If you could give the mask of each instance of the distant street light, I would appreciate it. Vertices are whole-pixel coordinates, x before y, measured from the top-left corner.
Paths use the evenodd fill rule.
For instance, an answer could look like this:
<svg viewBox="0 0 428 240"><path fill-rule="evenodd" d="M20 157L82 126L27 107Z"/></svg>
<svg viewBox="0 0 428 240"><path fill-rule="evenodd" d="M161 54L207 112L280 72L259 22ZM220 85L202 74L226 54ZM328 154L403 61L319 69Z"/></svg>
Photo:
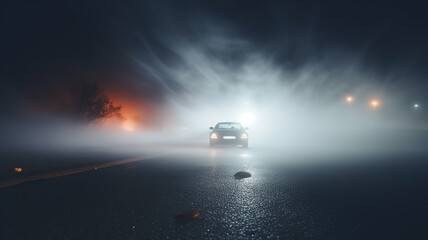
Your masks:
<svg viewBox="0 0 428 240"><path fill-rule="evenodd" d="M372 105L374 112L379 105L379 102L376 100L372 100L371 103L371 107Z"/></svg>
<svg viewBox="0 0 428 240"><path fill-rule="evenodd" d="M414 104L413 107L414 109L418 109L419 108L419 104Z"/></svg>
<svg viewBox="0 0 428 240"><path fill-rule="evenodd" d="M354 99L353 98L352 96L347 96L345 100L346 100L346 102L350 104L351 103L352 103Z"/></svg>

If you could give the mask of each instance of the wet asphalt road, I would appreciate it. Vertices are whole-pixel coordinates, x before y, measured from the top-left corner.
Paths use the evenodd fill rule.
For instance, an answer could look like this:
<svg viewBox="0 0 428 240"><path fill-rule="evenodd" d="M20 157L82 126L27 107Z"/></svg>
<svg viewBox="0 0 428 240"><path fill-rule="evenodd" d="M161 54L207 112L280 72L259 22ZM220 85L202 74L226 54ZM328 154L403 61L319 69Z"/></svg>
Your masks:
<svg viewBox="0 0 428 240"><path fill-rule="evenodd" d="M138 162L62 177L25 183L11 187L0 189L0 239L7 239L428 239L428 158L422 155L360 156L328 158L311 161L305 158L275 155L253 149L222 148L218 149L201 148L196 151L186 150ZM200 215L193 219L180 218L177 214L200 209ZM249 171L253 177L238 180L233 177L237 171Z"/></svg>

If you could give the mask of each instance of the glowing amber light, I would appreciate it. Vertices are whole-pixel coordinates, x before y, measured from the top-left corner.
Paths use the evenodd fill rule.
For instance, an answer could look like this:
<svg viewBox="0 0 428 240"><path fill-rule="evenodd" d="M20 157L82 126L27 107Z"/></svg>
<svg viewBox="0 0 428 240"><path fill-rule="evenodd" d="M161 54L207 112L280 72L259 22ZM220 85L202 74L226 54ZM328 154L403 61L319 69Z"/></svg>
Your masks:
<svg viewBox="0 0 428 240"><path fill-rule="evenodd" d="M379 101L377 100L372 100L371 103L370 103L374 111L375 109L376 111L376 109L379 105Z"/></svg>
<svg viewBox="0 0 428 240"><path fill-rule="evenodd" d="M348 103L352 103L354 99L353 98L352 96L347 96L346 99L347 104Z"/></svg>
<svg viewBox="0 0 428 240"><path fill-rule="evenodd" d="M22 168L14 168L14 171L17 172L22 172Z"/></svg>
<svg viewBox="0 0 428 240"><path fill-rule="evenodd" d="M192 218L197 218L199 216L200 212L200 210L196 210L198 211L193 212Z"/></svg>

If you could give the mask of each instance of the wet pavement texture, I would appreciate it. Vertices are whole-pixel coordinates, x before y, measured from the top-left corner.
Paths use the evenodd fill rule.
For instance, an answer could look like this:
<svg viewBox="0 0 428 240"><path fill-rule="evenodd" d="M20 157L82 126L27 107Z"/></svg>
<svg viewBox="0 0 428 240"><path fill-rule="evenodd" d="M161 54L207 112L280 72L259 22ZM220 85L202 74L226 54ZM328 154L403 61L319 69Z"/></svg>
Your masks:
<svg viewBox="0 0 428 240"><path fill-rule="evenodd" d="M62 177L25 183L0 190L0 239L7 239L428 239L428 207L428 159L424 156L414 156L374 157L363 162L340 159L340 161L299 164L291 158L288 162L277 156L277 161L266 161L267 156L252 150L208 149L196 154L161 157L114 167ZM237 180L233 175L240 171L248 171L252 177ZM191 218L179 218L180 213L199 211L198 216Z"/></svg>

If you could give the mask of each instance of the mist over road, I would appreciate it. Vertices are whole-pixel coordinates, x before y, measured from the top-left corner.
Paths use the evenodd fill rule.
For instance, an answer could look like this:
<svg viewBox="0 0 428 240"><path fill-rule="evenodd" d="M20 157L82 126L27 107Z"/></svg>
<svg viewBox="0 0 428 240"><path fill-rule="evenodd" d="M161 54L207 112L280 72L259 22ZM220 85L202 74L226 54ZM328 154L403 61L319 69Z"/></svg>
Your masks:
<svg viewBox="0 0 428 240"><path fill-rule="evenodd" d="M230 147L208 148L206 144L188 144L177 147L165 146L152 147L152 152L165 155L137 162L61 177L24 183L16 186L0 189L1 223L1 238L6 239L56 239L61 238L82 239L185 238L217 238L236 239L240 238L343 239L395 239L422 238L428 234L424 226L428 210L425 203L428 199L426 184L428 180L425 173L428 169L427 155L388 154L322 155L297 155L267 151L263 148L251 147L247 149ZM86 159L104 155L82 151L72 159L75 164ZM179 213L200 210L198 218L184 220L177 217ZM237 171L249 171L252 177L238 180L233 177ZM39 153L19 156L42 162ZM57 154L56 161L61 161L61 155Z"/></svg>

